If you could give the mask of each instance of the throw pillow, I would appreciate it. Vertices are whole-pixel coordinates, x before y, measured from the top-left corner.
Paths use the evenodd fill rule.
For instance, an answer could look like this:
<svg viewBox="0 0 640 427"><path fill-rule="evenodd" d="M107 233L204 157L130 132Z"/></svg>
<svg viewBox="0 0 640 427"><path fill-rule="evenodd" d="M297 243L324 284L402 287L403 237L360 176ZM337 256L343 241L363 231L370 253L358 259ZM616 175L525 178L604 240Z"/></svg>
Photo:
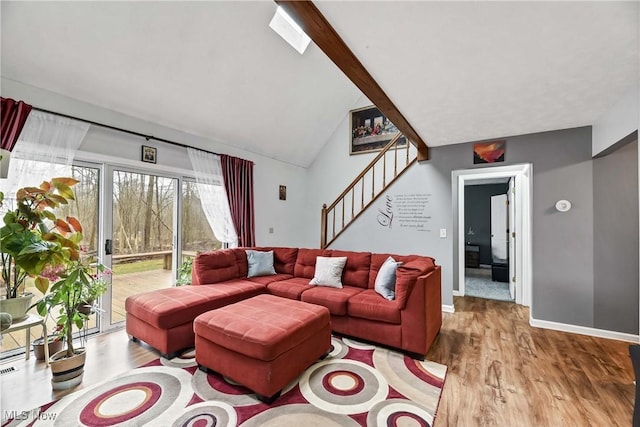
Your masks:
<svg viewBox="0 0 640 427"><path fill-rule="evenodd" d="M248 266L248 272L247 277L249 278L259 276L275 275L276 273L274 267L274 256L273 251L263 252L264 251L246 250Z"/></svg>
<svg viewBox="0 0 640 427"><path fill-rule="evenodd" d="M376 278L374 286L375 291L386 299L391 301L395 299L395 293L396 271L398 266L402 265L402 262L396 262L392 257L388 257L381 267Z"/></svg>
<svg viewBox="0 0 640 427"><path fill-rule="evenodd" d="M339 288L343 287L341 280L342 273L348 257L324 257L318 256L316 259L316 263L314 276L309 284L314 285L325 286Z"/></svg>

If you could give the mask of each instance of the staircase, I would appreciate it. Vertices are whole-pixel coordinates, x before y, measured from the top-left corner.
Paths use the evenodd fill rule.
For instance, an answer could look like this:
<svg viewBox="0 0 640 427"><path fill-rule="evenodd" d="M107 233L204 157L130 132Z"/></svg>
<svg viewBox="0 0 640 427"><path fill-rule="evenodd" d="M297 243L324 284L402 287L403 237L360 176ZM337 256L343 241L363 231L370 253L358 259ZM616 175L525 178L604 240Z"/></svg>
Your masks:
<svg viewBox="0 0 640 427"><path fill-rule="evenodd" d="M343 232L399 177L417 160L418 152L416 148L404 135L399 132L337 198L329 207L324 203L321 213L321 248L326 248Z"/></svg>

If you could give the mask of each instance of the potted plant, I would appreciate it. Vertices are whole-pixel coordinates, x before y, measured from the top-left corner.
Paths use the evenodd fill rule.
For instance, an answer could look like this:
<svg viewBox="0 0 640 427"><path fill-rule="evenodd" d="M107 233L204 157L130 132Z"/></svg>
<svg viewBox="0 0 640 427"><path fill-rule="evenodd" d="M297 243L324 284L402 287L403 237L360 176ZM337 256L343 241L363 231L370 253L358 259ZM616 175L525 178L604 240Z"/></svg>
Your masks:
<svg viewBox="0 0 640 427"><path fill-rule="evenodd" d="M82 309L88 298L99 298L106 290L105 275L111 273L101 264L95 264L81 258L68 264L65 271L60 273L60 278L50 288L48 293L36 304L38 312L42 315L49 313L56 319L58 336L63 337L67 348L52 355L50 359L50 363L53 376L52 383L54 389L61 389L71 387L81 382L86 354L85 347L75 347L73 338L74 327L81 331L89 317L91 311L86 312Z"/></svg>
<svg viewBox="0 0 640 427"><path fill-rule="evenodd" d="M15 321L24 318L30 305L33 294L24 292L27 277L34 279L35 286L44 293L49 285L48 279L40 274L46 268L63 266L71 261L79 258L78 243L82 233L73 230L79 223L74 217L58 218L53 210L61 205L67 204L75 198L71 186L79 182L71 178L54 178L50 181L45 181L38 187L27 187L19 189L16 193L16 206L14 210L10 210L4 214L4 224L0 229L0 260L2 264L2 278L4 286L4 294L0 300L0 312L8 312ZM4 193L0 192L0 206L4 199Z"/></svg>

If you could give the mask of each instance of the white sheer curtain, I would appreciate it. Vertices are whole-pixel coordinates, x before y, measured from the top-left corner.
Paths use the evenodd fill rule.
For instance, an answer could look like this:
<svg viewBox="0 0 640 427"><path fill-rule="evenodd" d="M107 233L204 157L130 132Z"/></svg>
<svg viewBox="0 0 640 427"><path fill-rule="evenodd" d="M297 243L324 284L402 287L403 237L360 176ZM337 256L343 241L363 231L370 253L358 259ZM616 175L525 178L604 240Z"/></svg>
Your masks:
<svg viewBox="0 0 640 427"><path fill-rule="evenodd" d="M86 123L38 111L32 111L29 116L11 155L8 175L7 179L0 180L0 184L6 200L5 209L11 209L17 189L27 186L39 186L42 181L61 176L72 176L71 166L75 155L85 136L90 125Z"/></svg>
<svg viewBox="0 0 640 427"><path fill-rule="evenodd" d="M188 153L196 179L196 184L204 213L211 228L217 239L222 242L226 243L231 247L236 247L238 243L238 237L232 219L228 200L224 185L222 173L222 169L219 156L192 148L187 148Z"/></svg>

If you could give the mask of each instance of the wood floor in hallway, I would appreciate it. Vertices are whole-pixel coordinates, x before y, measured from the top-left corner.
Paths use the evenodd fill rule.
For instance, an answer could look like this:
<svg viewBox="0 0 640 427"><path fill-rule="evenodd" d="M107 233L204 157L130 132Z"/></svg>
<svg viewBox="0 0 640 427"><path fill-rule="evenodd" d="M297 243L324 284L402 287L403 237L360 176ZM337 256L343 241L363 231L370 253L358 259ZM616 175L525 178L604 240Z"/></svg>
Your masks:
<svg viewBox="0 0 640 427"><path fill-rule="evenodd" d="M529 310L515 304L469 297L455 297L455 314L444 313L443 329L426 358L447 365L449 369L435 424L436 427L457 426L518 426L630 426L634 396L633 371L628 353L628 343L534 328L528 325ZM80 387L87 387L155 359L159 354L145 345L129 342L124 329L90 339L84 381ZM1 412L28 410L60 397L69 391L52 393L49 385L50 373L41 362L32 360L12 360L1 364L0 368L15 367L17 371L0 376Z"/></svg>

